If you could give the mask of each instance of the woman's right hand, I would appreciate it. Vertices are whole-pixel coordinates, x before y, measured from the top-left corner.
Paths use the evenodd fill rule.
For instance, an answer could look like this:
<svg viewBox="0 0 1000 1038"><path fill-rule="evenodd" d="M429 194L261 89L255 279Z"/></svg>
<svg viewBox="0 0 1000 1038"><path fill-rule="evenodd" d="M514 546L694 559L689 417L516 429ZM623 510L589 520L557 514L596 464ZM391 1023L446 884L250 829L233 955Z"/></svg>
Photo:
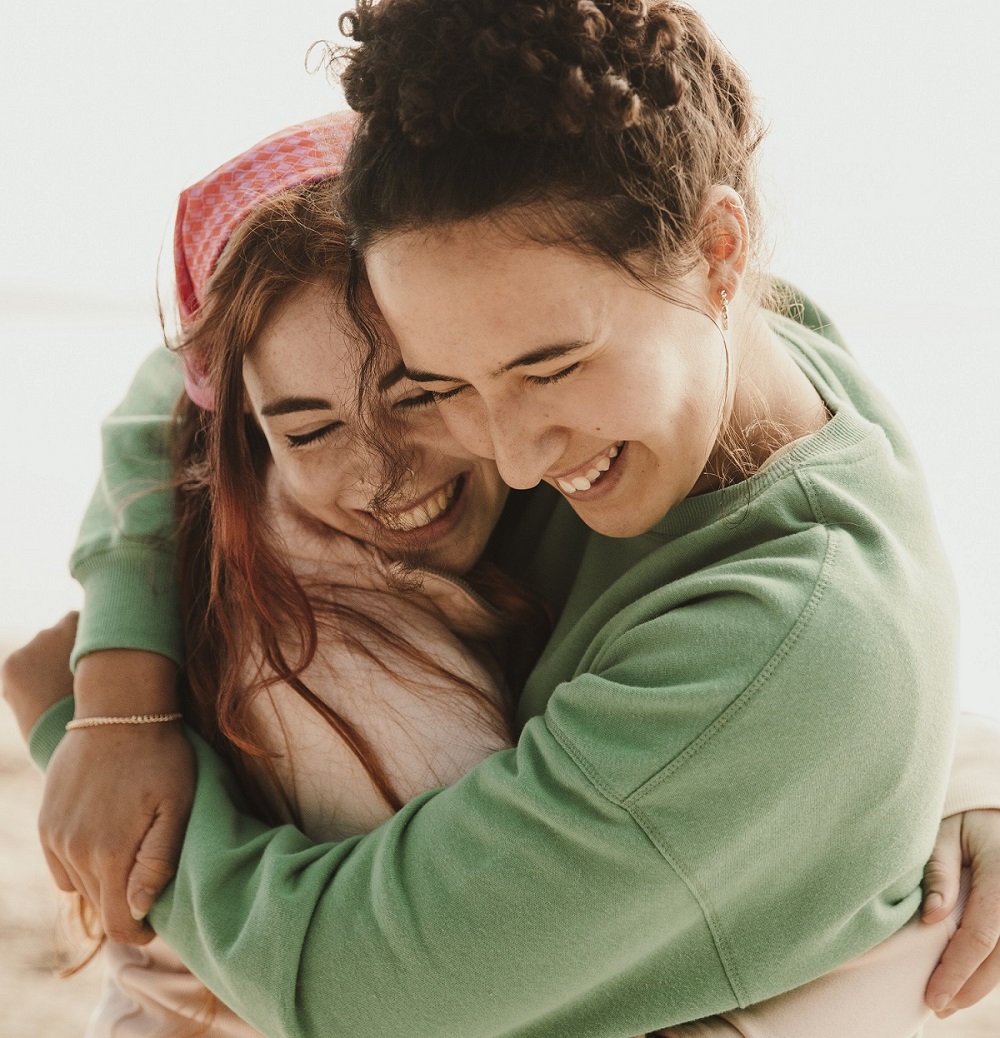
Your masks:
<svg viewBox="0 0 1000 1038"><path fill-rule="evenodd" d="M145 944L154 934L143 918L175 872L194 795L195 771L193 751L178 722L140 725L112 725L68 731L50 761L38 824L43 850L57 885L64 890L78 890L99 910L104 932L114 942ZM136 650L108 650L85 656L78 665L75 685L77 717L169 712L175 711L176 665L160 655Z"/></svg>

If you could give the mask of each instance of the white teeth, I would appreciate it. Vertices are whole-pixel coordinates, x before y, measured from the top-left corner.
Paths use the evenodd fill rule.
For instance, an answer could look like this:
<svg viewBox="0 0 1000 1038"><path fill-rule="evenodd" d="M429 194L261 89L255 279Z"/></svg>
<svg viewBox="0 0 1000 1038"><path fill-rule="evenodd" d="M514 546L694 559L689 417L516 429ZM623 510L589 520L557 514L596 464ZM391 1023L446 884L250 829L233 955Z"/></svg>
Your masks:
<svg viewBox="0 0 1000 1038"><path fill-rule="evenodd" d="M456 493L460 477L456 477L448 486L440 490L437 494L411 509L407 511L388 516L382 523L390 529L407 532L426 526L446 511Z"/></svg>
<svg viewBox="0 0 1000 1038"><path fill-rule="evenodd" d="M610 469L613 460L620 452L622 444L614 444L608 451L605 456L592 463L594 467L589 470L585 476L579 476L571 479L561 478L556 478L555 482L564 493L570 495L578 491L587 491L606 472Z"/></svg>

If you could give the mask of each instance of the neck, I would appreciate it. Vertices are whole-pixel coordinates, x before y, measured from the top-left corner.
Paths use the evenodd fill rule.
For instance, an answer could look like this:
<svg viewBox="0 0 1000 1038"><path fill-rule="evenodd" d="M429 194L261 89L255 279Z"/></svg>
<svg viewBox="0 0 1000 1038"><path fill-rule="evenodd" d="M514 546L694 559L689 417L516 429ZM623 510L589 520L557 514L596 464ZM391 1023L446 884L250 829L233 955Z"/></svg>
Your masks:
<svg viewBox="0 0 1000 1038"><path fill-rule="evenodd" d="M795 440L818 431L829 418L826 406L813 386L771 329L760 306L753 300L743 299L730 306L730 329L728 336L732 362L731 386L724 429L702 477L695 489L696 493L741 481L754 473L778 450Z"/></svg>

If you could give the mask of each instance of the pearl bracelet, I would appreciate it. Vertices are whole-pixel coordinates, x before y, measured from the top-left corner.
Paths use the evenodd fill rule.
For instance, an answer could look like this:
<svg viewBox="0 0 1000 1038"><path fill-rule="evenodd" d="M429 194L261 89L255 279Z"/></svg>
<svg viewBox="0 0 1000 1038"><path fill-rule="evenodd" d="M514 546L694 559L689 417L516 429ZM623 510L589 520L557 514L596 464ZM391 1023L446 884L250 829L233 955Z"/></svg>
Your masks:
<svg viewBox="0 0 1000 1038"><path fill-rule="evenodd" d="M65 727L67 731L95 727L113 725L164 723L182 719L183 715L179 712L171 713L137 715L125 716L101 716L70 720Z"/></svg>

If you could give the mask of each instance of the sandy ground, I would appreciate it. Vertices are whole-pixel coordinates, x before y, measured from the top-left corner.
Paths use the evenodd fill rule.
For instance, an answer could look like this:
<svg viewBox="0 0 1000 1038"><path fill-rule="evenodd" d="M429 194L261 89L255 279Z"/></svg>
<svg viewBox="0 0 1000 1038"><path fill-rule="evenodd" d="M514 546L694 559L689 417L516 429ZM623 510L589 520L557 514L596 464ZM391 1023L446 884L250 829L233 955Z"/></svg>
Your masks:
<svg viewBox="0 0 1000 1038"><path fill-rule="evenodd" d="M43 781L26 754L10 712L0 704L0 861L0 1038L80 1038L90 1010L97 998L100 984L100 966L96 963L69 980L56 977L57 969L68 961L66 950L60 953L57 935L58 896L51 882L36 838L35 821ZM932 1022L925 1030L924 1038L1000 1038L1000 989L985 1002L944 1022Z"/></svg>

